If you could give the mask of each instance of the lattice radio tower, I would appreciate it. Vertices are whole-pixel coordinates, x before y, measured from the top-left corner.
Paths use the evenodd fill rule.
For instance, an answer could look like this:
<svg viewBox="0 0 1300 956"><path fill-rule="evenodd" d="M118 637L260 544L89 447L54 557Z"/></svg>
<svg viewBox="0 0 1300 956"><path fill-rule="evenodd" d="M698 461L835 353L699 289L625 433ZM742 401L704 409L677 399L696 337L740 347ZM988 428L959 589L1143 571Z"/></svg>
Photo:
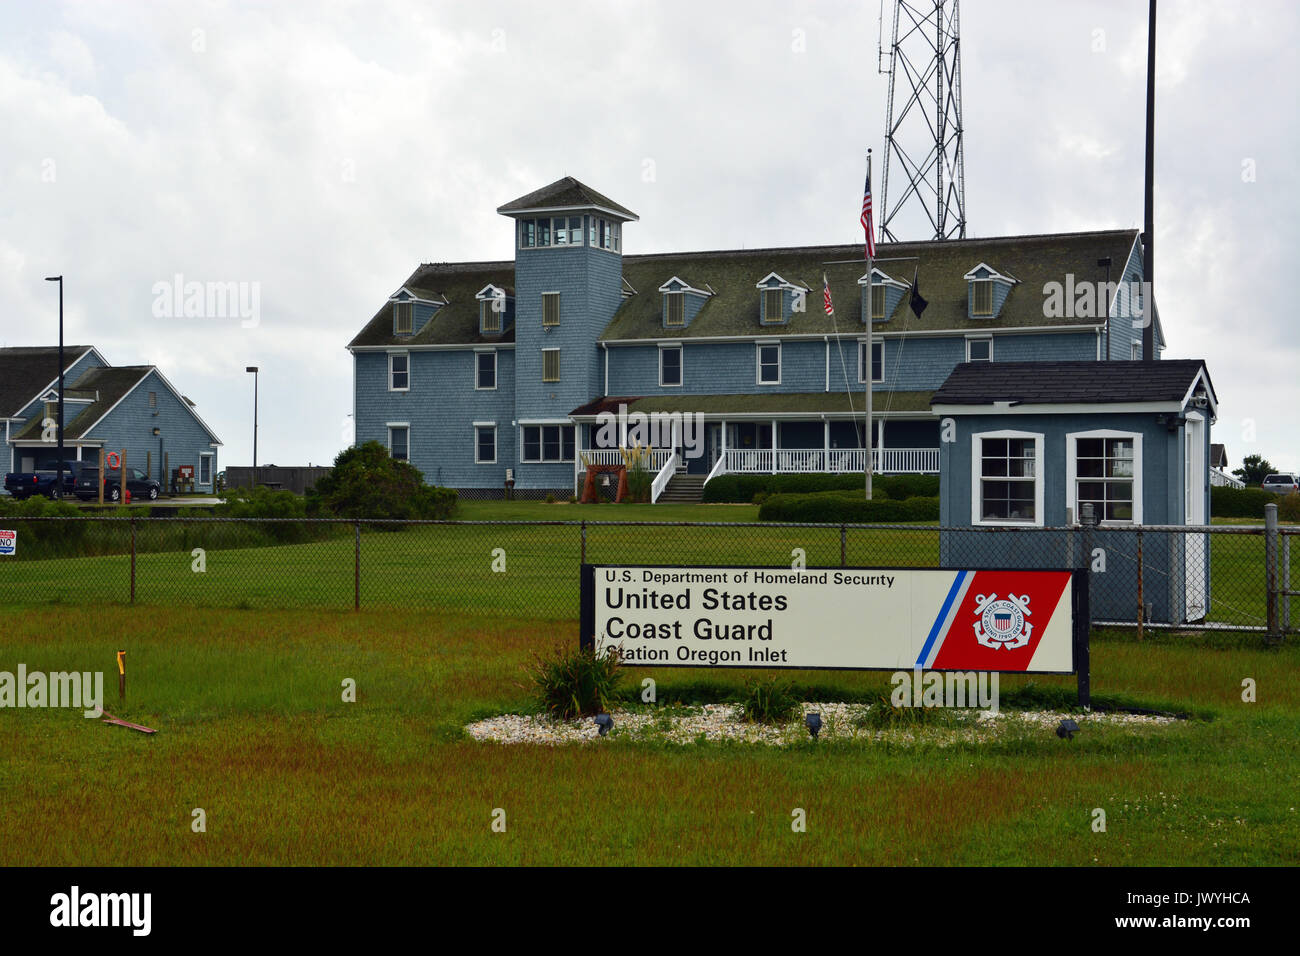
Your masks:
<svg viewBox="0 0 1300 956"><path fill-rule="evenodd" d="M907 209L919 207L928 217L933 239L965 238L966 230L960 67L959 0L895 0L889 61L888 106L879 220L881 241L898 241L894 231L896 218ZM878 52L878 70L886 57L882 43ZM895 199L890 192L901 180L903 187ZM883 34L883 0L880 25Z"/></svg>

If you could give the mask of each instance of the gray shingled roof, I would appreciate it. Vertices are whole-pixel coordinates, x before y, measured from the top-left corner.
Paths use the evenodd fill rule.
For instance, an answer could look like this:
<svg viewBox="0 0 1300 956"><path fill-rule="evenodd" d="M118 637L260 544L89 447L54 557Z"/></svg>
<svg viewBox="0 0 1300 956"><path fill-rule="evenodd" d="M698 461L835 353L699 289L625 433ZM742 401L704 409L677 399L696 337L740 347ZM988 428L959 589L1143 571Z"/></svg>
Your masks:
<svg viewBox="0 0 1300 956"><path fill-rule="evenodd" d="M639 292L626 297L600 336L601 341L802 334L859 334L862 330L860 277L866 272L861 245L715 251L623 256L623 279ZM903 301L888 321L872 324L876 333L961 332L998 328L1096 326L1100 318L1050 318L1043 316L1043 286L1050 281L1064 282L1067 273L1104 280L1104 271L1095 267L1098 259L1109 255L1114 263L1124 263L1138 235L1133 229L1068 234L879 244L875 266L896 280L909 284L916 270L921 293L930 303L919 321ZM386 302L349 346L513 343L513 328L501 337L479 337L475 294L487 284L514 287L513 261L421 265L403 285L427 297L449 299L430 324L416 336L393 336L390 304ZM968 319L966 273L981 261L1019 280L996 318ZM782 326L760 325L757 282L771 272L810 288L804 311ZM675 275L714 293L685 329L663 328L661 285ZM834 322L823 312L820 289L823 271L828 277L836 313Z"/></svg>
<svg viewBox="0 0 1300 956"><path fill-rule="evenodd" d="M416 335L394 335L392 304L387 299L374 316L349 344L349 348L360 346L374 346L514 343L514 324L499 335L482 336L479 332L479 305L475 295L489 283L510 290L514 284L514 262L493 262L424 264L417 269L402 285L423 298L434 300L446 299L448 303L437 310L432 320Z"/></svg>
<svg viewBox="0 0 1300 956"><path fill-rule="evenodd" d="M59 374L57 346L45 347L13 347L0 349L0 417L14 417L49 384L57 379ZM86 345L72 346L64 345L64 364L67 369L92 348ZM65 380L65 397L70 383Z"/></svg>
<svg viewBox="0 0 1300 956"><path fill-rule="evenodd" d="M624 256L624 276L641 294L627 298L601 336L603 341L721 336L848 332L861 332L861 288L856 281L867 272L861 244L849 245ZM1135 229L1094 232L997 238L879 244L874 265L892 278L910 285L915 271L921 293L929 305L918 321L904 301L887 322L873 323L876 332L969 331L1004 327L1093 326L1102 322L1097 318L1045 318L1043 286L1050 281L1065 282L1066 273L1103 282L1106 274L1095 265L1098 259L1110 255L1117 268L1125 262L1137 236ZM771 272L810 288L804 313L793 316L788 326L760 326L757 282ZM981 261L1019 280L996 318L968 319L968 284L964 276ZM655 290L672 275L689 276L693 285L716 292L685 329L664 329L662 322L662 298ZM823 271L828 279L836 314L834 323L823 311L821 289Z"/></svg>
<svg viewBox="0 0 1300 956"><path fill-rule="evenodd" d="M64 440L74 440L82 438L92 425L149 373L154 370L154 366L119 366L114 367L90 369L75 382L78 391L98 392L98 399L86 407L64 425ZM42 430L41 416L37 415L13 438L17 440L34 440L40 437Z"/></svg>
<svg viewBox="0 0 1300 956"><path fill-rule="evenodd" d="M548 185L498 207L497 212L506 215L541 209L558 209L597 206L607 209L629 220L639 220L638 215L570 176L566 176Z"/></svg>
<svg viewBox="0 0 1300 956"><path fill-rule="evenodd" d="M955 368L932 398L932 405L985 405L998 402L1017 404L1051 404L1078 403L1101 404L1181 401L1206 363L1199 359L1176 360L1170 359L1147 363L1127 361L1018 362L962 363Z"/></svg>

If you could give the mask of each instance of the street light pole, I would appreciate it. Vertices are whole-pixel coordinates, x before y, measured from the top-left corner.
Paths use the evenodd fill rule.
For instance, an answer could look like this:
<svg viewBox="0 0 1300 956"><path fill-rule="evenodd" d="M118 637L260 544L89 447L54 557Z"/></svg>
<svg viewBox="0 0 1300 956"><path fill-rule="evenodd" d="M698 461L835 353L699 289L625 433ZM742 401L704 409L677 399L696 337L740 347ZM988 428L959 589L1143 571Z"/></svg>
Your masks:
<svg viewBox="0 0 1300 956"><path fill-rule="evenodd" d="M56 428L57 432L57 451L55 497L62 499L63 493L64 439L63 431L64 417L64 353L63 330L64 311L63 296L63 276L46 277L46 281L56 281L59 285L59 325L58 348L58 392Z"/></svg>
<svg viewBox="0 0 1300 956"><path fill-rule="evenodd" d="M248 366L245 371L254 375L255 388L254 399L253 466L253 471L252 488L255 489L258 483L257 454L258 408L258 376L259 368L255 366Z"/></svg>

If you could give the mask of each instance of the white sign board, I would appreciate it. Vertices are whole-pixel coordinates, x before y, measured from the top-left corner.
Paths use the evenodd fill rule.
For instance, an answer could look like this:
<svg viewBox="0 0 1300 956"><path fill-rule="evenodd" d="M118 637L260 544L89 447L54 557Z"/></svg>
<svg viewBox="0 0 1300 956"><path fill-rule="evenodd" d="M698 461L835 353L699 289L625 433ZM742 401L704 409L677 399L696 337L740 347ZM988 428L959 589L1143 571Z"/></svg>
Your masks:
<svg viewBox="0 0 1300 956"><path fill-rule="evenodd" d="M587 566L583 570L583 640L602 654L616 647L627 665L866 669L920 669L1055 673L1075 673L1075 573L1068 570L980 570L728 567Z"/></svg>

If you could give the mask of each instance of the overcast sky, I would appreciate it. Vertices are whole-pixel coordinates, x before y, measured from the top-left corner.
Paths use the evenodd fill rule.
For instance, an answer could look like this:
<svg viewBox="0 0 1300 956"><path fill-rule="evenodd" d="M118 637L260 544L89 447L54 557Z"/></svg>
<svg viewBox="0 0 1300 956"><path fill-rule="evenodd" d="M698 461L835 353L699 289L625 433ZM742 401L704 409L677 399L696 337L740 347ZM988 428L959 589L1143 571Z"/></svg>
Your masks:
<svg viewBox="0 0 1300 956"><path fill-rule="evenodd" d="M6 3L0 52L0 345L53 344L58 295L42 276L66 274L66 342L95 344L112 364L157 364L223 439L222 466L251 461L252 382L244 366L261 366L259 460L284 464L329 462L341 447L351 400L351 359L344 346L420 262L511 258L511 225L494 208L567 173L640 214L624 231L627 253L858 241L864 150L882 158L888 81L877 70L879 2L411 3ZM1300 469L1300 339L1292 316L1300 217L1296 177L1298 4L1285 0L1233 3L1162 0L1158 41L1155 289L1172 357L1206 358L1222 404L1214 439L1226 443L1233 468L1254 451L1283 468ZM1142 226L1146 3L966 0L961 18L968 235L985 236ZM259 317L156 317L156 287L183 281L245 283L259 295Z"/></svg>

